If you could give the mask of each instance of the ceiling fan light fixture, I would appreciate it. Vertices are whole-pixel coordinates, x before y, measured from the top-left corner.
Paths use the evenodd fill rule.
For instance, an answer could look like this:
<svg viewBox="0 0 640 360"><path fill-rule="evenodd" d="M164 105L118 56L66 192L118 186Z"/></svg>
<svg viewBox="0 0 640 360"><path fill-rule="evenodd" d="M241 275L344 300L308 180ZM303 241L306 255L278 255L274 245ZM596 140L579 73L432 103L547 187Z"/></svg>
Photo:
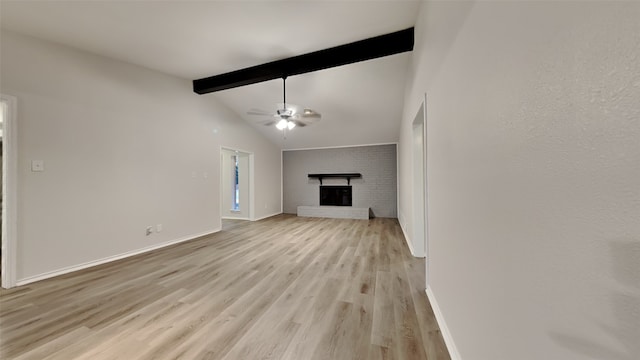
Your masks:
<svg viewBox="0 0 640 360"><path fill-rule="evenodd" d="M271 120L262 122L263 124L270 127L274 125L274 122L277 129L283 132L283 138L286 139L287 130L291 131L293 129L297 126L304 127L320 119L321 115L312 109L304 108L291 104L287 104L286 99L286 76L283 77L283 103L277 104L277 108L275 114L254 108L246 113L250 115L258 115L271 117Z"/></svg>
<svg viewBox="0 0 640 360"><path fill-rule="evenodd" d="M276 128L280 130L284 130L288 125L288 121L286 119L282 119L276 124Z"/></svg>
<svg viewBox="0 0 640 360"><path fill-rule="evenodd" d="M282 118L287 118L292 116L293 115L293 111L290 109L285 108L277 110L277 114Z"/></svg>

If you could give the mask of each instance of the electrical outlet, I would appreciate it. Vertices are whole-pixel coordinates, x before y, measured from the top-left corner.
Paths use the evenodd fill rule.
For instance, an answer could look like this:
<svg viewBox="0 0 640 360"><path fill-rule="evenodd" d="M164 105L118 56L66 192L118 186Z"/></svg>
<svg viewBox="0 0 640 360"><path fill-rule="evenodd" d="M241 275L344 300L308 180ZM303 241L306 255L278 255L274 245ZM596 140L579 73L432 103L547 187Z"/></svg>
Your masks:
<svg viewBox="0 0 640 360"><path fill-rule="evenodd" d="M148 226L146 229L146 236L147 236L151 235L153 231L153 227L152 226Z"/></svg>
<svg viewBox="0 0 640 360"><path fill-rule="evenodd" d="M36 172L43 172L44 170L44 161L42 160L32 160L31 165L31 171Z"/></svg>
<svg viewBox="0 0 640 360"><path fill-rule="evenodd" d="M156 232L158 232L158 233L162 231L162 224L157 224L156 227Z"/></svg>

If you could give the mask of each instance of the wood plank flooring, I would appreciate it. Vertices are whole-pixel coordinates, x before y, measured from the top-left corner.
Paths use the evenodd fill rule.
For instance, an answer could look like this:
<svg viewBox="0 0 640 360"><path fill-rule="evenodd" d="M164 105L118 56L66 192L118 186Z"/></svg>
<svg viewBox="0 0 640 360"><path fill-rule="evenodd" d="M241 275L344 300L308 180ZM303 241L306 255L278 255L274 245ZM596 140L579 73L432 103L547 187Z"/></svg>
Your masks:
<svg viewBox="0 0 640 360"><path fill-rule="evenodd" d="M130 258L8 290L0 290L0 359L28 359L150 359L286 359L290 360L351 359L383 360L392 359L450 359L424 291L424 260L412 258L407 248L397 220L380 218L368 220L323 219L281 215L256 222L225 220L219 233Z"/></svg>

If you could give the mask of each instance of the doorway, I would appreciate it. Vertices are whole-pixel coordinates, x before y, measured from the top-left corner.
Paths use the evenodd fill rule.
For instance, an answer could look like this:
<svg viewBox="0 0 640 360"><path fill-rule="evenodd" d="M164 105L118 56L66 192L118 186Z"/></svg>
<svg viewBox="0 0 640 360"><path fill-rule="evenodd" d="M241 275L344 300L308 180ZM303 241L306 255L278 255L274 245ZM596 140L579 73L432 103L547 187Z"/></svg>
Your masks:
<svg viewBox="0 0 640 360"><path fill-rule="evenodd" d="M412 243L415 257L425 257L425 273L428 284L428 237L427 214L427 206L426 149L426 95L425 98L416 114L412 124L412 167L413 171L412 175L413 201L413 230Z"/></svg>
<svg viewBox="0 0 640 360"><path fill-rule="evenodd" d="M245 151L227 148L221 148L221 187L221 219L230 219L253 220L254 216L253 202L253 154Z"/></svg>
<svg viewBox="0 0 640 360"><path fill-rule="evenodd" d="M0 140L1 144L0 149L1 168L0 181L2 182L0 196L1 225L0 270L0 280L2 288L10 288L16 286L16 266L17 259L16 242L17 236L16 232L17 196L16 187L17 183L16 179L17 169L16 165L17 161L16 156L17 142L16 129L17 99L11 96L0 94Z"/></svg>

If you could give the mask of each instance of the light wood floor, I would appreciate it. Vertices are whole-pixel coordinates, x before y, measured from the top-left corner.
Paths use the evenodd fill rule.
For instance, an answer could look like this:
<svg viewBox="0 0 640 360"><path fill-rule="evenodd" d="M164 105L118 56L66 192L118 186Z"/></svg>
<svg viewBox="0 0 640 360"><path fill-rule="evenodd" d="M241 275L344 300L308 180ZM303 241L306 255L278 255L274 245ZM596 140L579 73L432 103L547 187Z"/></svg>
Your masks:
<svg viewBox="0 0 640 360"><path fill-rule="evenodd" d="M292 360L321 359L450 359L424 291L424 260L411 257L396 219L353 220L302 218L285 214L257 222L223 221L223 232L141 255L10 290L0 290L0 359L127 359L288 359Z"/></svg>

